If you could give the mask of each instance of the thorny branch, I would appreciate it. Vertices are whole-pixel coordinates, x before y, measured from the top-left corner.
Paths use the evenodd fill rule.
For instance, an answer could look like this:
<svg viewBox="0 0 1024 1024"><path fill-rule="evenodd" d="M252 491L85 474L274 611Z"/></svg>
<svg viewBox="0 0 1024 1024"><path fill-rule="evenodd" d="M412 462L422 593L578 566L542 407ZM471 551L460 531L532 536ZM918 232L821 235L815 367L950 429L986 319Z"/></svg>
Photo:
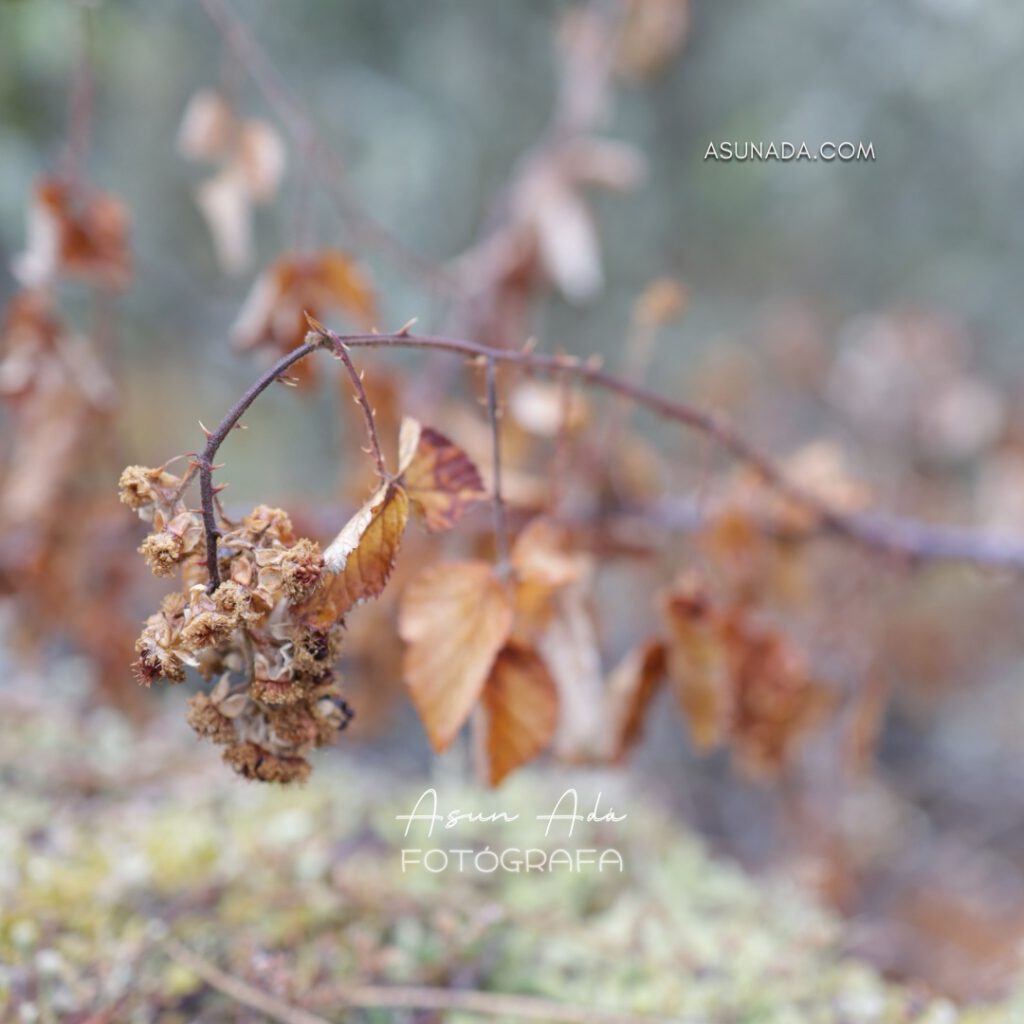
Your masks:
<svg viewBox="0 0 1024 1024"><path fill-rule="evenodd" d="M204 524L207 569L209 577L207 589L212 593L220 585L217 544L220 535L215 508L215 489L212 482L214 459L221 445L240 419L259 395L284 374L287 369L323 345L320 341L305 344L293 350L280 359L253 384L228 412L216 429L208 434L205 448L196 460L199 473L202 515Z"/></svg>
<svg viewBox="0 0 1024 1024"><path fill-rule="evenodd" d="M1024 571L1024 539L981 536L969 530L938 527L910 519L895 519L874 514L851 514L840 512L812 493L793 483L772 459L746 440L735 428L714 413L670 399L602 370L596 363L562 355L547 355L530 351L495 349L467 340L407 334L378 334L340 335L327 331L332 348L341 343L348 347L382 347L445 351L466 357L516 365L558 378L572 377L619 396L708 437L742 463L751 468L767 486L816 518L822 531L893 558L902 563L924 561L960 561Z"/></svg>
<svg viewBox="0 0 1024 1024"><path fill-rule="evenodd" d="M771 460L730 425L711 412L678 402L603 371L596 363L568 356L492 348L473 341L406 333L341 335L322 326L307 334L307 343L287 354L262 375L237 402L209 437L198 462L210 593L220 584L217 550L218 529L212 480L214 459L221 444L254 400L290 367L321 347L342 359L356 380L360 380L347 351L354 348L389 348L443 351L487 364L488 405L493 431L495 531L502 565L507 527L500 483L500 444L497 431L497 391L494 377L498 363L516 365L563 380L574 378L619 396L705 436L756 472L773 491L814 516L821 531L896 560L900 564L949 561L1024 572L1024 539L981 535L969 529L937 525L875 513L843 513L795 483ZM380 450L371 412L367 417L376 456Z"/></svg>
<svg viewBox="0 0 1024 1024"><path fill-rule="evenodd" d="M366 423L370 447L369 451L374 457L378 476L382 481L387 480L389 476L380 443L376 427L375 416L364 387L361 373L357 370L345 346L339 345L332 349L344 365L351 379L355 393L355 400L362 410Z"/></svg>

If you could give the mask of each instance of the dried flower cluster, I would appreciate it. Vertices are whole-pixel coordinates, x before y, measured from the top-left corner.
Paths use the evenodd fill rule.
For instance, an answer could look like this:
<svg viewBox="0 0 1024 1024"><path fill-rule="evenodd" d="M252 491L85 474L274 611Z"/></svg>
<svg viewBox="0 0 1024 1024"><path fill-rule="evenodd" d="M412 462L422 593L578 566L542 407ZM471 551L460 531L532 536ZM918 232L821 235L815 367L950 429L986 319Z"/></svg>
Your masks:
<svg viewBox="0 0 1024 1024"><path fill-rule="evenodd" d="M199 735L224 748L224 760L244 777L273 782L301 781L309 774L308 752L331 742L353 715L343 698L335 666L341 651L344 617L357 603L381 593L391 572L411 508L419 511L429 529L447 529L469 503L484 495L478 474L464 454L442 435L409 419L402 426L400 476L383 484L324 552L310 539L296 537L288 513L262 504L236 524L223 519L218 549L219 586L209 592L203 517L184 502L192 471L180 478L163 467L128 466L120 478L120 498L152 527L139 549L155 576L181 575L182 588L165 596L160 609L148 618L136 645L135 675L146 687L158 679L183 682L190 666L208 680L218 680L210 692L192 697L187 721Z"/></svg>
<svg viewBox="0 0 1024 1024"><path fill-rule="evenodd" d="M121 476L120 497L153 528L139 549L156 576L170 576L180 569L183 588L166 596L159 610L148 618L136 645L135 675L147 686L159 678L182 683L187 665L197 668L204 678L219 680L210 693L192 697L187 721L198 734L225 748L224 759L241 775L266 781L298 781L309 775L308 750L330 742L352 715L341 696L333 667L341 645L341 624L321 630L305 627L295 612L323 580L324 561L317 543L295 536L287 513L261 505L237 524L223 531L222 582L212 594L206 593L204 531L201 515L188 509L181 496L188 482L162 468L128 467Z"/></svg>

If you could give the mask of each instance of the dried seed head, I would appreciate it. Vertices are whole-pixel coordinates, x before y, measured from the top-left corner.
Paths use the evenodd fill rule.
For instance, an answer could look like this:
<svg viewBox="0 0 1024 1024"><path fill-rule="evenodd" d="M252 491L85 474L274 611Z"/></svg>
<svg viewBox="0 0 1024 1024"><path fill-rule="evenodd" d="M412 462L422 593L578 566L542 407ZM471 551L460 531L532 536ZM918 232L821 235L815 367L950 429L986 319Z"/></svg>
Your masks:
<svg viewBox="0 0 1024 1024"><path fill-rule="evenodd" d="M227 580L221 584L213 595L215 606L220 613L235 620L253 624L263 618L269 609L254 607L253 593L245 587L231 580Z"/></svg>
<svg viewBox="0 0 1024 1024"><path fill-rule="evenodd" d="M182 483L180 478L160 468L151 468L132 464L124 469L119 480L119 499L134 510L141 512L147 508L158 504L170 502Z"/></svg>
<svg viewBox="0 0 1024 1024"><path fill-rule="evenodd" d="M189 650L196 653L226 640L235 629L236 621L232 617L218 612L204 611L195 616L181 631L181 643Z"/></svg>
<svg viewBox="0 0 1024 1024"><path fill-rule="evenodd" d="M174 652L165 648L156 642L148 627L136 641L135 648L138 657L133 666L133 671L139 683L147 687L160 678L176 683L185 681L184 663Z"/></svg>
<svg viewBox="0 0 1024 1024"><path fill-rule="evenodd" d="M287 547L295 542L292 523L288 513L281 509L264 505L258 505L252 513L243 519L243 527L255 538L261 538L266 544L275 541Z"/></svg>
<svg viewBox="0 0 1024 1024"><path fill-rule="evenodd" d="M206 694L197 694L190 698L186 719L191 728L200 736L210 739L213 743L226 746L237 742L237 735L232 719L224 715Z"/></svg>
<svg viewBox="0 0 1024 1024"><path fill-rule="evenodd" d="M184 545L182 537L167 531L162 531L147 537L138 550L144 557L152 572L159 577L172 576L184 553Z"/></svg>
<svg viewBox="0 0 1024 1024"><path fill-rule="evenodd" d="M276 756L253 742L236 743L224 751L224 760L239 774L248 779L285 784L295 782L303 782L308 778L310 771L310 763L301 757Z"/></svg>
<svg viewBox="0 0 1024 1024"><path fill-rule="evenodd" d="M307 687L297 678L289 672L281 678L273 679L257 676L251 683L250 691L253 699L264 705L273 706L283 706L297 703L303 700L307 694Z"/></svg>
<svg viewBox="0 0 1024 1024"><path fill-rule="evenodd" d="M282 581L283 587L290 601L295 604L300 603L308 598L321 580L324 564L319 545L313 541L303 538L282 554Z"/></svg>

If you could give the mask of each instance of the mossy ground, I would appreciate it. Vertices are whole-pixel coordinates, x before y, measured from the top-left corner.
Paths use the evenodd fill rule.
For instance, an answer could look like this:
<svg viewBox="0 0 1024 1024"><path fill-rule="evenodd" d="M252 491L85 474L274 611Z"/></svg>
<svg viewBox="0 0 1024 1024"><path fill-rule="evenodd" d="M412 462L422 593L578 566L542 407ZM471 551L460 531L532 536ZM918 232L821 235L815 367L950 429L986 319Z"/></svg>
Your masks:
<svg viewBox="0 0 1024 1024"><path fill-rule="evenodd" d="M176 704L140 730L109 710L82 711L57 679L44 694L8 698L0 729L0 1017L14 1021L213 1022L262 1019L206 985L166 952L166 936L174 937L206 960L294 1004L313 1004L328 1020L424 1020L410 1010L340 1010L330 995L356 983L445 986L538 996L562 1003L733 1024L853 1024L1024 1021L1024 1000L970 1011L882 981L870 968L841 956L842 927L800 893L781 884L758 882L709 857L701 845L648 807L615 776L522 775L495 795L438 779L442 807L520 813L515 823L463 825L449 834L405 840L396 814L408 814L426 783L402 782L361 764L358 754L320 757L310 784L288 790L239 782L181 726ZM402 845L424 848L618 848L626 870L476 871L402 869ZM629 815L625 822L578 826L571 843L536 821L574 784L586 806L601 789L603 803ZM430 1020L480 1019L451 1013Z"/></svg>

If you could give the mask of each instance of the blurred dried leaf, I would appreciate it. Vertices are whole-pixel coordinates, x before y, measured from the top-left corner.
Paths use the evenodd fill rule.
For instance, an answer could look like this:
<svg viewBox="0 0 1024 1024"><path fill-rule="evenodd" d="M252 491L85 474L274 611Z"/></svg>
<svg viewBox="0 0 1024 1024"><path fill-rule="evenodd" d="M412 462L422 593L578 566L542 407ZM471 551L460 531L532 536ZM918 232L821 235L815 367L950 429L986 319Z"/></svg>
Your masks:
<svg viewBox="0 0 1024 1024"><path fill-rule="evenodd" d="M270 200L276 193L285 169L286 157L284 144L274 127L261 119L240 119L222 96L209 90L201 90L189 101L179 130L178 150L187 159L212 161L220 164L220 170L197 189L197 202L208 224L220 264L227 273L238 274L251 264L253 253L252 230L252 207Z"/></svg>
<svg viewBox="0 0 1024 1024"><path fill-rule="evenodd" d="M13 273L28 289L52 285L62 275L83 279L99 287L116 290L127 286L132 274L132 261L128 243L129 217L126 207L112 195L80 186L75 187L55 177L47 177L37 183L28 215L26 250L13 262Z"/></svg>
<svg viewBox="0 0 1024 1024"><path fill-rule="evenodd" d="M479 697L499 651L504 646L512 628L513 607L505 586L498 580L489 564L482 562L460 562L430 566L413 579L403 594L399 616L399 634L408 645L404 660L404 676L412 698L434 750L442 751L452 742Z"/></svg>
<svg viewBox="0 0 1024 1024"><path fill-rule="evenodd" d="M683 579L664 596L663 609L668 627L667 668L677 696L685 714L694 744L700 750L708 750L723 742L731 725L734 708L734 695L728 653L719 634L710 600L701 585L693 579Z"/></svg>
<svg viewBox="0 0 1024 1024"><path fill-rule="evenodd" d="M516 617L515 634L518 640L527 645L531 644L546 626L551 616L553 599L560 589L584 578L589 571L589 560L584 556L568 551L568 532L550 519L539 517L527 524L520 532L511 548L510 561L514 576Z"/></svg>
<svg viewBox="0 0 1024 1024"><path fill-rule="evenodd" d="M232 337L236 346L243 351L264 347L276 356L287 352L302 344L308 329L307 314L325 320L331 312L346 313L363 328L370 328L375 316L375 298L368 276L350 255L333 249L323 249L314 254L285 254L258 277L232 328ZM307 359L294 371L302 379L308 381L313 361Z"/></svg>
<svg viewBox="0 0 1024 1024"><path fill-rule="evenodd" d="M691 0L629 0L619 33L615 67L624 77L634 80L649 78L661 71L676 57L686 41L692 17Z"/></svg>
<svg viewBox="0 0 1024 1024"><path fill-rule="evenodd" d="M609 676L606 697L609 734L609 752L612 759L619 760L640 740L648 708L664 681L667 666L666 647L660 640L650 640L628 652Z"/></svg>
<svg viewBox="0 0 1024 1024"><path fill-rule="evenodd" d="M576 584L562 587L551 597L546 625L536 638L536 648L546 663L557 687L561 712L554 750L560 759L572 762L600 761L605 751L605 719L603 674L594 621L582 586ZM524 632L517 622L517 636Z"/></svg>
<svg viewBox="0 0 1024 1024"><path fill-rule="evenodd" d="M491 785L497 785L512 771L531 760L551 743L558 723L558 690L544 662L535 651L510 644L499 652L484 687L482 702L486 725L484 748L487 779Z"/></svg>
<svg viewBox="0 0 1024 1024"><path fill-rule="evenodd" d="M545 438L554 438L564 431L574 433L585 426L589 417L588 405L584 396L575 388L568 388L563 384L528 379L515 384L508 398L507 407L515 424L531 434Z"/></svg>

